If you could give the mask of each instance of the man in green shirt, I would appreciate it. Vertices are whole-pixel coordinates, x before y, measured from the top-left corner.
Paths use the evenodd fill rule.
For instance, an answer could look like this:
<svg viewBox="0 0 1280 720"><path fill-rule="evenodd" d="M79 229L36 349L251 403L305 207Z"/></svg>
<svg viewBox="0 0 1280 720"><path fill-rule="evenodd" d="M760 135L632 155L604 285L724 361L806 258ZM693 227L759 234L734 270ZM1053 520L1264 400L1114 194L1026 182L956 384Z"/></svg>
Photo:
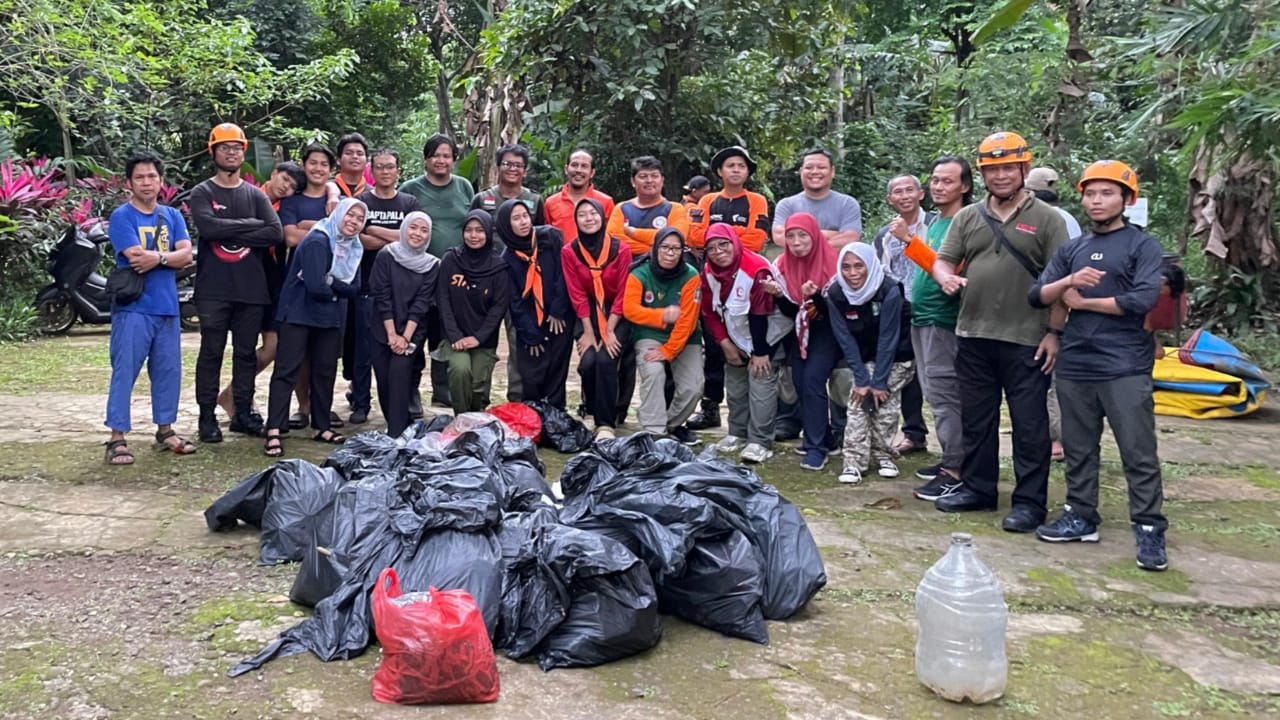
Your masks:
<svg viewBox="0 0 1280 720"><path fill-rule="evenodd" d="M978 165L989 195L984 202L965 207L954 216L931 273L945 294L961 296L956 323L957 347L956 370L964 412L963 435L964 456L960 475L963 485L958 491L934 501L937 509L946 512L995 510L998 498L1000 405L1003 394L1007 399L1012 424L1013 460L1016 481L1010 513L1004 518L1003 527L1008 532L1032 532L1045 520L1051 449L1046 397L1059 345L1058 336L1065 323L1065 308L1059 303L1046 310L1031 308L1026 299L1029 289L1060 244L1067 240L1066 225L1056 211L1024 188L1032 157L1026 141L1016 133L1002 132L991 135L979 145Z"/></svg>
<svg viewBox="0 0 1280 720"><path fill-rule="evenodd" d="M399 190L415 197L419 205L432 219L431 234L427 252L440 259L450 249L461 245L464 220L474 193L471 181L452 173L458 157L458 146L452 138L442 134L437 134L428 139L424 147L424 159L425 173L402 184ZM432 390L432 404L441 407L451 407L447 373L447 363L432 361L431 366ZM414 362L415 379L412 383L413 395L410 401L410 416L421 417L421 399L417 388L425 358ZM428 345L434 350L441 341L441 326L437 309L433 306L428 316ZM418 349L417 353L420 357L424 349Z"/></svg>
<svg viewBox="0 0 1280 720"><path fill-rule="evenodd" d="M917 477L928 482L914 490L915 498L932 501L956 492L961 488L960 469L964 455L961 414L960 387L956 374L955 362L957 350L956 324L960 299L946 294L925 268L913 267L912 341L917 363L917 377L933 415L935 432L943 451L940 464L917 470ZM954 218L973 198L973 177L969 162L960 156L949 155L938 158L934 163L930 174L928 190L939 216L928 226L924 240L935 253L941 247Z"/></svg>

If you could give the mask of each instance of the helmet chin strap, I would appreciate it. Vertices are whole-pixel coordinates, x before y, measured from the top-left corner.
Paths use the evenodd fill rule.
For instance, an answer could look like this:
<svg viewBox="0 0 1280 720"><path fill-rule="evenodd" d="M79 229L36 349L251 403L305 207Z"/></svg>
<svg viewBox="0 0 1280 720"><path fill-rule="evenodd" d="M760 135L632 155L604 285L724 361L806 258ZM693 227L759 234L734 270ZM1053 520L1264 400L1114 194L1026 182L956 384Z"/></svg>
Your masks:
<svg viewBox="0 0 1280 720"><path fill-rule="evenodd" d="M1112 225L1116 221L1123 218L1124 214L1122 209L1122 211L1102 221L1094 221L1093 224L1095 229L1104 230Z"/></svg>
<svg viewBox="0 0 1280 720"><path fill-rule="evenodd" d="M1004 196L999 195L989 190L989 194L1001 203L1009 202L1020 194L1025 189L1026 171L1026 165L1023 163L1019 163L1019 170L1022 181L1018 188L1014 190L1011 194Z"/></svg>

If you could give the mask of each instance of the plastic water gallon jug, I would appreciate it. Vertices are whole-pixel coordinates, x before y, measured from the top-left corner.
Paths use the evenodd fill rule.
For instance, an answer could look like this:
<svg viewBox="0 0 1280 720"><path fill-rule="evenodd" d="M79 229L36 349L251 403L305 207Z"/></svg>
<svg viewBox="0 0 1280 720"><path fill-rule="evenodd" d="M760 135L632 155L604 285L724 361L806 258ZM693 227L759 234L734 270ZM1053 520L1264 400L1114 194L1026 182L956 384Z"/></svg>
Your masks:
<svg viewBox="0 0 1280 720"><path fill-rule="evenodd" d="M958 702L967 699L980 705L1003 696L1007 678L1005 639L1008 613L998 581L988 568L976 557L971 534L953 532L950 549L925 575L918 587L916 597L918 636L915 655L916 672L922 682L944 698Z"/></svg>

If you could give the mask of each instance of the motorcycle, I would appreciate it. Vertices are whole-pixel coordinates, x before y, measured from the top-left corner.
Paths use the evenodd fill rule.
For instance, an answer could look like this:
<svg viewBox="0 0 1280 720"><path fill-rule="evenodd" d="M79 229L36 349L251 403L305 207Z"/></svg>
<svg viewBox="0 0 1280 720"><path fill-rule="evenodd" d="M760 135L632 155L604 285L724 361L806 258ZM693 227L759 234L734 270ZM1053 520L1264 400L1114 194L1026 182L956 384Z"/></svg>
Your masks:
<svg viewBox="0 0 1280 720"><path fill-rule="evenodd" d="M54 281L39 292L36 299L37 329L44 334L59 334L67 332L77 321L87 324L109 324L111 320L111 303L106 293L106 277L97 271L103 260L102 246L109 242L109 234L99 222L86 230L73 223L50 253L48 269ZM184 331L194 331L200 329L194 301L194 280L196 265L194 258L192 263L176 272L181 326Z"/></svg>

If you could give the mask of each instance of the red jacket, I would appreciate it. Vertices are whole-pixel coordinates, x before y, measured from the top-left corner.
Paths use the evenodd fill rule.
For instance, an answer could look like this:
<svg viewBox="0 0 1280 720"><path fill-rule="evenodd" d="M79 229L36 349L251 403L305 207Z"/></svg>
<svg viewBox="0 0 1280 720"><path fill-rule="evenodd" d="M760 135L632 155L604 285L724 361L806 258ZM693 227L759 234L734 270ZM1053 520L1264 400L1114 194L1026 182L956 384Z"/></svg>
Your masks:
<svg viewBox="0 0 1280 720"><path fill-rule="evenodd" d="M584 321L593 315L589 299L594 298L595 290L591 271L578 253L574 245L570 244L562 248L562 265L571 304L577 317ZM622 300L632 259L625 245L620 243L619 251L614 258L605 265L602 274L602 281L605 297L604 310L606 315L613 314L622 316ZM606 243L620 242L615 239L606 238Z"/></svg>

